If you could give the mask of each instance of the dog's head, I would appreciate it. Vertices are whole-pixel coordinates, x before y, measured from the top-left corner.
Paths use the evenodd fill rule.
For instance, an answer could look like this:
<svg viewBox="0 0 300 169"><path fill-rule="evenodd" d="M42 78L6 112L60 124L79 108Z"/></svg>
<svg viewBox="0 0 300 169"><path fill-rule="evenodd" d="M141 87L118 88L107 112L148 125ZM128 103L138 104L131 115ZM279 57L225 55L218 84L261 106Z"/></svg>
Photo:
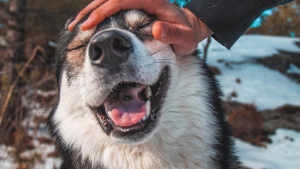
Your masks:
<svg viewBox="0 0 300 169"><path fill-rule="evenodd" d="M213 151L216 141L216 134L219 130L216 113L219 109L220 102L218 89L212 76L205 65L197 57L189 56L176 56L170 45L161 43L153 38L151 31L155 18L139 10L131 10L120 12L106 19L91 31L81 31L79 23L73 32L68 32L67 27L62 31L57 52L57 77L59 88L59 95L57 104L50 115L49 122L51 134L60 144L65 156L68 156L67 160L75 154L74 161L90 159L94 163L101 163L108 168L120 168L125 162L129 168L161 168L168 166L172 167L176 162L181 169L184 164L189 162L203 165L211 163L209 158L214 156L218 153ZM195 158L188 157L197 150ZM136 165L129 165L134 161L139 160ZM170 154L176 154L172 160ZM119 158L118 152L123 153Z"/></svg>
<svg viewBox="0 0 300 169"><path fill-rule="evenodd" d="M135 10L129 11L122 11L113 16L106 19L92 30L84 31L80 30L80 23L73 32L68 32L66 27L62 34L57 54L58 60L57 62L58 66L57 74L60 92L59 96L59 100L53 120L58 126L66 138L77 138L76 135L87 136L88 132L94 134L93 140L104 137L108 137L112 140L123 143L140 143L151 137L157 128L160 117L161 105L163 102L168 88L170 75L169 70L169 66L176 57L169 45L163 44L154 39L151 32L153 23L155 18L141 11Z"/></svg>

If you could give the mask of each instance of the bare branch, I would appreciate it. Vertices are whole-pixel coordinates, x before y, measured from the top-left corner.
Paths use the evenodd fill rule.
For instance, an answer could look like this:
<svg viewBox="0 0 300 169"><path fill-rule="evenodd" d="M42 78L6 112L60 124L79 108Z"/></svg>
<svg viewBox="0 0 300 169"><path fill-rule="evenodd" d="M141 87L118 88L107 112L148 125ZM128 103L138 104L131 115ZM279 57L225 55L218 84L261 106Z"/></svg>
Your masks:
<svg viewBox="0 0 300 169"><path fill-rule="evenodd" d="M21 70L19 74L10 87L7 95L3 106L0 113L0 125L2 121L2 117L4 117L4 113L6 112L6 109L10 100L12 93L18 81L24 73L25 71L28 67L31 62L35 57L37 52L40 51L44 52L44 49L42 47L38 46L36 47L35 47L29 59Z"/></svg>
<svg viewBox="0 0 300 169"><path fill-rule="evenodd" d="M210 35L207 39L206 45L205 45L204 49L203 60L206 61L208 53L208 49L211 42L211 38Z"/></svg>

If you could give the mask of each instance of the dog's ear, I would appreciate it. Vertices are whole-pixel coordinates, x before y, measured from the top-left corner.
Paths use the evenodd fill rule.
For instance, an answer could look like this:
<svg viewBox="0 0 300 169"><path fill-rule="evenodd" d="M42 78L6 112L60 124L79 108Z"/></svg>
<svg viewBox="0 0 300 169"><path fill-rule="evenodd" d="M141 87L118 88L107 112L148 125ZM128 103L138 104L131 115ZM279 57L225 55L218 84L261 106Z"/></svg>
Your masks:
<svg viewBox="0 0 300 169"><path fill-rule="evenodd" d="M75 17L70 17L72 18L69 18L66 22L64 26L64 30L67 31L68 30L68 26L71 22L75 20Z"/></svg>

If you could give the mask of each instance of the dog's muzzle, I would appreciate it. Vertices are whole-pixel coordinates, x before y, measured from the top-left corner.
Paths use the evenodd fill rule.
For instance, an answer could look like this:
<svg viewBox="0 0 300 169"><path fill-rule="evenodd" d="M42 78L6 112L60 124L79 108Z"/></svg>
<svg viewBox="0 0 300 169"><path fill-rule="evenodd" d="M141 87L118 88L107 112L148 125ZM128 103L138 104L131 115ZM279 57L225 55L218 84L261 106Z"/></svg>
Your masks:
<svg viewBox="0 0 300 169"><path fill-rule="evenodd" d="M167 89L169 81L169 71L168 67L164 66L160 70L156 70L156 66L152 56L148 52L142 41L129 32L122 30L111 29L95 34L92 38L87 48L87 54L86 58L87 64L87 77L93 77L89 86L97 86L92 90L99 95L90 94L91 98L87 103L91 109L96 115L100 125L105 132L118 140L139 141L144 140L145 136L154 132L160 113L160 106L164 99ZM99 97L101 97L101 101L95 101ZM148 80L146 77L152 77Z"/></svg>

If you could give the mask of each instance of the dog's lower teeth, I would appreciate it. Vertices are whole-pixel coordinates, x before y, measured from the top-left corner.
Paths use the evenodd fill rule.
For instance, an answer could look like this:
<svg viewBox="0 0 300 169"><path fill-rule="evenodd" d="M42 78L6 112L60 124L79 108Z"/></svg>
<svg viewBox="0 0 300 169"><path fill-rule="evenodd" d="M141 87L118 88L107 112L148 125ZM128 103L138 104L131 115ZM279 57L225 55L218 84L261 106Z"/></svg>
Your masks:
<svg viewBox="0 0 300 169"><path fill-rule="evenodd" d="M140 122L143 122L147 120L147 119L150 115L151 109L150 100L147 100L146 103L146 113L143 117Z"/></svg>
<svg viewBox="0 0 300 169"><path fill-rule="evenodd" d="M147 118L146 114L142 119L142 121L145 121Z"/></svg>
<svg viewBox="0 0 300 169"><path fill-rule="evenodd" d="M146 116L148 117L149 116L151 111L151 107L150 100L147 100L146 103Z"/></svg>
<svg viewBox="0 0 300 169"><path fill-rule="evenodd" d="M107 114L109 116L111 116L111 111L108 111Z"/></svg>

